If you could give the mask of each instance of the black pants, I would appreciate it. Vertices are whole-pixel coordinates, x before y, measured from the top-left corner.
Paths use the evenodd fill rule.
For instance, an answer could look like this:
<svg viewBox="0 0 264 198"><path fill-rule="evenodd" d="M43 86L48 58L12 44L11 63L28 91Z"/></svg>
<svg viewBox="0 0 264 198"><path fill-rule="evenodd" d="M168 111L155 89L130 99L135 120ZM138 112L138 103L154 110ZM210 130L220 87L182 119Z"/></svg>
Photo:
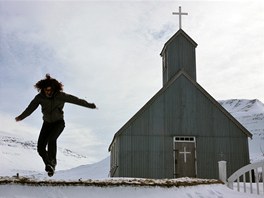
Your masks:
<svg viewBox="0 0 264 198"><path fill-rule="evenodd" d="M44 121L41 129L38 141L37 149L39 154L42 158L46 166L47 164L51 165L55 167L57 163L56 159L57 149L57 138L59 137L63 130L65 126L65 124L64 120L60 120L52 123L49 123ZM47 147L47 151L46 149Z"/></svg>

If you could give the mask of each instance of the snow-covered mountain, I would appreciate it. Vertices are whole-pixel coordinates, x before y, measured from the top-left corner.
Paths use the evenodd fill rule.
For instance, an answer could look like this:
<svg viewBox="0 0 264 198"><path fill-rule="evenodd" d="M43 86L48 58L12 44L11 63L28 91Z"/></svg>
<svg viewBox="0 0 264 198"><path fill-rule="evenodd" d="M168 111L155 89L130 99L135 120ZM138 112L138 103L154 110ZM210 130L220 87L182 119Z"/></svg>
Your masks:
<svg viewBox="0 0 264 198"><path fill-rule="evenodd" d="M13 175L18 172L23 173L23 172L28 173L42 172L44 170L44 166L41 158L37 153L37 144L36 140L27 139L29 137L25 135L26 138L21 137L21 135L15 138L14 134L0 131L0 156L1 160L0 165L0 175ZM57 155L59 159L58 160L58 164L59 164L58 168L61 170L72 168L73 164L77 166L89 163L88 162L88 158L85 156L72 151L68 149L59 147Z"/></svg>
<svg viewBox="0 0 264 198"><path fill-rule="evenodd" d="M260 101L256 99L252 100L244 100L235 99L231 100L223 100L218 102L234 117L247 129L252 133L253 137L249 141L249 146L250 158L252 162L254 162L259 161L264 159L264 104Z"/></svg>
<svg viewBox="0 0 264 198"><path fill-rule="evenodd" d="M32 140L28 134L20 134L18 135L14 132L8 132L0 131L0 176L14 175L18 172L23 175L37 175L40 177L46 177L43 162L36 152L36 140ZM250 157L252 162L258 161L264 159L263 150L264 152L264 104L258 100L241 100L236 99L232 100L223 100L218 102L228 111L244 126L253 134L252 140L249 140ZM105 178L108 176L109 164L109 157L95 164L89 164L89 159L85 156L79 154L64 148L58 148L58 163L57 172L54 177L58 179L62 178L63 180L65 174L69 178L76 179L74 175L82 175L81 172L85 175L89 176L89 178ZM70 169L70 168L79 166L81 167ZM61 170L66 170L71 169L66 172ZM100 175L97 175L99 171Z"/></svg>

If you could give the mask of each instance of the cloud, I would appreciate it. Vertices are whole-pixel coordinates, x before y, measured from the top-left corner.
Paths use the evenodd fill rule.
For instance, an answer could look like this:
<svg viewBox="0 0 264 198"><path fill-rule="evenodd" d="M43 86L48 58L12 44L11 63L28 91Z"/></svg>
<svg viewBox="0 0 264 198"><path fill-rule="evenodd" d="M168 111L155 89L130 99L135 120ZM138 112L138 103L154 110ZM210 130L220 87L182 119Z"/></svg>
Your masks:
<svg viewBox="0 0 264 198"><path fill-rule="evenodd" d="M1 133L6 131L9 136L10 134L16 137L25 138L29 138L27 139L32 140L36 139L37 136L38 138L38 133L39 129L35 127L30 124L17 122L15 121L15 117L9 114L2 113L0 114L1 128Z"/></svg>

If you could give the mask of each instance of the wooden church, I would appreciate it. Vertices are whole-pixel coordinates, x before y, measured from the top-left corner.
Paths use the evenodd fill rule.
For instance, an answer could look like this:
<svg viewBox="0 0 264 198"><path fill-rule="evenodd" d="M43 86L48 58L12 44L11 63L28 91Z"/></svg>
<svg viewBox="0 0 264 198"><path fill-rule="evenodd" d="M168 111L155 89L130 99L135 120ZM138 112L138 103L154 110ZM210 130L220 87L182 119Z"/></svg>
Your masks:
<svg viewBox="0 0 264 198"><path fill-rule="evenodd" d="M162 178L197 177L200 178L213 178L218 179L218 161L223 160L227 161L227 176L229 176L235 171L245 165L249 164L249 159L248 138L253 135L246 129L230 114L205 90L196 82L196 70L195 49L198 45L180 28L165 44L161 52L163 68L163 87L116 133L109 147L110 155L110 177L117 177Z"/></svg>

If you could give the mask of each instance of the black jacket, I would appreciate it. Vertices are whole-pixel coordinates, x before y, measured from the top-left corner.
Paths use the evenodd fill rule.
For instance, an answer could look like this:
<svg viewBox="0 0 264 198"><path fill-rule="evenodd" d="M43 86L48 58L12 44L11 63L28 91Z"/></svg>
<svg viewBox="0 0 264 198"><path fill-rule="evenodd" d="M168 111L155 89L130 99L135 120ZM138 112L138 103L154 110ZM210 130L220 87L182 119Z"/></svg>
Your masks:
<svg viewBox="0 0 264 198"><path fill-rule="evenodd" d="M44 94L40 93L37 95L35 97L30 103L29 105L22 114L18 116L21 120L25 118L31 114L32 112L36 110L39 105L41 105L43 116L43 120L47 122L55 122L59 120L63 120L64 118L63 113L64 115L63 108L65 103L70 103L90 108L94 109L95 108L96 108L95 104L91 103L88 103L86 100L80 99L75 96L61 92L57 92L50 98L46 97Z"/></svg>

